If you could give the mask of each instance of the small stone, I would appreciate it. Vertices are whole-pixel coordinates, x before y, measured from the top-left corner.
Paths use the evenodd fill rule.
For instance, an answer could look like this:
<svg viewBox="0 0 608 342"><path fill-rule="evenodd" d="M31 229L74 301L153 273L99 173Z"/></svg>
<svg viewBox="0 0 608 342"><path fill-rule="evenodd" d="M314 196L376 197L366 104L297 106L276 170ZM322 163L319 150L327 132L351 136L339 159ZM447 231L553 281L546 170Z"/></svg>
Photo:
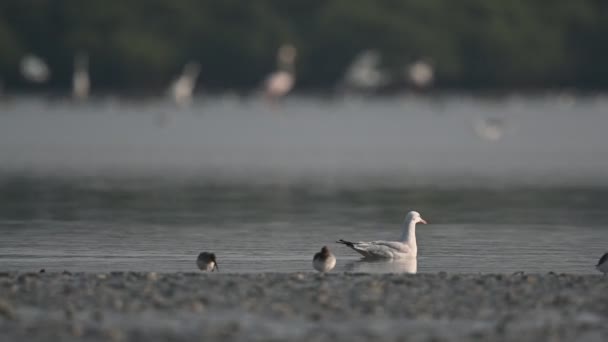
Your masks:
<svg viewBox="0 0 608 342"><path fill-rule="evenodd" d="M68 320L72 320L74 316L74 311L72 307L67 307L69 308L65 308L64 313L66 319Z"/></svg>
<svg viewBox="0 0 608 342"><path fill-rule="evenodd" d="M6 319L12 320L16 319L16 314L14 309L12 305L8 302L6 300L0 299L0 317L4 317Z"/></svg>
<svg viewBox="0 0 608 342"><path fill-rule="evenodd" d="M112 329L108 331L107 330L107 335L111 341L116 342L124 341L125 339L125 334L121 331L117 329Z"/></svg>
<svg viewBox="0 0 608 342"><path fill-rule="evenodd" d="M293 315L293 311L290 306L284 303L272 303L271 308L274 312L278 313L283 316L289 316Z"/></svg>
<svg viewBox="0 0 608 342"><path fill-rule="evenodd" d="M122 310L124 306L124 305L123 301L119 299L115 299L113 302L113 305L114 309L118 310Z"/></svg>
<svg viewBox="0 0 608 342"><path fill-rule="evenodd" d="M82 325L77 323L75 323L71 325L71 327L70 331L72 335L76 337L80 337L83 335L84 331L84 329Z"/></svg>
<svg viewBox="0 0 608 342"><path fill-rule="evenodd" d="M204 306L201 302L197 301L196 301L192 303L191 308L192 312L194 312L199 313L203 311L205 307Z"/></svg>
<svg viewBox="0 0 608 342"><path fill-rule="evenodd" d="M325 304L329 302L329 296L327 294L323 293L322 293L317 296L317 302L320 304Z"/></svg>
<svg viewBox="0 0 608 342"><path fill-rule="evenodd" d="M309 320L316 321L320 321L322 317L322 315L318 312L315 312L311 313L309 317L311 319Z"/></svg>
<svg viewBox="0 0 608 342"><path fill-rule="evenodd" d="M101 311L97 310L95 310L92 314L92 318L96 321L102 321L103 319L103 313Z"/></svg>

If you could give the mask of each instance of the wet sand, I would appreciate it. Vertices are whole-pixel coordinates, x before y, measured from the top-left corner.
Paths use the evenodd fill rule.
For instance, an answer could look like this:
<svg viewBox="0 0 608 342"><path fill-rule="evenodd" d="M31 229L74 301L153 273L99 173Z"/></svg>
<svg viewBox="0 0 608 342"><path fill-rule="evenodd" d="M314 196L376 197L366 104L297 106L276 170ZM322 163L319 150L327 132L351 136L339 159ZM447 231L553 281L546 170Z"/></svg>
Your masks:
<svg viewBox="0 0 608 342"><path fill-rule="evenodd" d="M251 341L287 340L294 341L355 341L376 340L441 341L445 340L516 341L603 341L608 335L608 279L600 275L512 274L508 275L396 274L371 274L335 273L324 275L309 273L281 274L170 273L166 274L128 272L124 273L0 273L0 336L6 341L190 341L194 340Z"/></svg>

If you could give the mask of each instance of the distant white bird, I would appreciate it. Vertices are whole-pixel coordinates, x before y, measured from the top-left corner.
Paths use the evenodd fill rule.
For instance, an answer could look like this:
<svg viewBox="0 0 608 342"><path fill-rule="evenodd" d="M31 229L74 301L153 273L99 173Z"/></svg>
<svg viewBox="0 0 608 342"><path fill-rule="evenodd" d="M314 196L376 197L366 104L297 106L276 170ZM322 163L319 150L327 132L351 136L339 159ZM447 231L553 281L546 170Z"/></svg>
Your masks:
<svg viewBox="0 0 608 342"><path fill-rule="evenodd" d="M21 59L20 66L20 70L23 77L28 81L35 83L43 83L47 81L50 77L51 73L49 68L46 62L41 58L37 56L29 54L25 56Z"/></svg>
<svg viewBox="0 0 608 342"><path fill-rule="evenodd" d="M74 68L72 82L72 95L73 99L78 100L85 100L88 98L90 90L90 81L88 69L88 58L86 54L78 54L75 58L74 64Z"/></svg>
<svg viewBox="0 0 608 342"><path fill-rule="evenodd" d="M274 72L270 75L266 81L265 91L265 95L269 98L276 99L284 96L291 91L295 83L295 80L292 74L286 71L279 70Z"/></svg>
<svg viewBox="0 0 608 342"><path fill-rule="evenodd" d="M407 67L406 72L407 77L410 83L416 87L420 89L427 88L431 85L434 80L434 69L430 63L420 60L413 63Z"/></svg>
<svg viewBox="0 0 608 342"><path fill-rule="evenodd" d="M597 264L596 267L597 270L601 272L605 275L608 273L608 253L605 253L600 259Z"/></svg>
<svg viewBox="0 0 608 342"><path fill-rule="evenodd" d="M330 252L327 246L323 246L320 252L316 253L313 258L313 268L320 272L329 272L335 267L336 263L336 259L334 255Z"/></svg>
<svg viewBox="0 0 608 342"><path fill-rule="evenodd" d="M491 141L497 141L501 139L504 133L504 128L505 124L503 119L497 118L484 118L476 120L473 124L473 127L478 136L484 139Z"/></svg>
<svg viewBox="0 0 608 342"><path fill-rule="evenodd" d="M343 78L342 85L348 89L362 91L372 91L388 84L389 80L388 74L380 69L381 57L380 53L375 50L365 50L357 55L347 69Z"/></svg>
<svg viewBox="0 0 608 342"><path fill-rule="evenodd" d="M182 74L173 82L169 90L170 94L177 105L182 106L188 105L192 102L192 97L200 71L200 64L196 62L189 62L184 66Z"/></svg>
<svg viewBox="0 0 608 342"><path fill-rule="evenodd" d="M295 84L295 60L297 56L297 50L293 45L287 44L280 47L277 54L277 70L268 76L264 84L264 94L266 98L273 100L280 98L288 94L293 88Z"/></svg>
<svg viewBox="0 0 608 342"><path fill-rule="evenodd" d="M219 271L219 267L217 263L215 253L203 252L198 255L198 257L196 263L198 267L201 271L207 271L205 272L217 270Z"/></svg>
<svg viewBox="0 0 608 342"><path fill-rule="evenodd" d="M401 238L397 241L382 241L360 242L352 242L340 239L336 243L344 244L363 256L364 258L377 259L394 259L417 258L416 227L416 223L428 223L415 211L410 211L406 216L403 227L403 232Z"/></svg>

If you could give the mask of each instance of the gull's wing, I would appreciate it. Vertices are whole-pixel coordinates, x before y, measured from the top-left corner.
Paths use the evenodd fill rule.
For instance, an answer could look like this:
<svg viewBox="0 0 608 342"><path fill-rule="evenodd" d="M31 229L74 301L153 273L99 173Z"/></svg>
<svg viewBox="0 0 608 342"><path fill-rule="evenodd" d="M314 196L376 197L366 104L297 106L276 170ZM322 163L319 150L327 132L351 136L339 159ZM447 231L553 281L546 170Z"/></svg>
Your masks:
<svg viewBox="0 0 608 342"><path fill-rule="evenodd" d="M370 242L358 242L352 243L347 245L360 254L367 258L395 258L397 254L405 254L410 253L409 247L405 244L400 242L388 241L374 241Z"/></svg>
<svg viewBox="0 0 608 342"><path fill-rule="evenodd" d="M395 241L385 241L379 240L381 241L374 241L369 243L372 244L379 246L385 246L390 249L400 253L408 253L411 251L410 247L406 244L401 242Z"/></svg>

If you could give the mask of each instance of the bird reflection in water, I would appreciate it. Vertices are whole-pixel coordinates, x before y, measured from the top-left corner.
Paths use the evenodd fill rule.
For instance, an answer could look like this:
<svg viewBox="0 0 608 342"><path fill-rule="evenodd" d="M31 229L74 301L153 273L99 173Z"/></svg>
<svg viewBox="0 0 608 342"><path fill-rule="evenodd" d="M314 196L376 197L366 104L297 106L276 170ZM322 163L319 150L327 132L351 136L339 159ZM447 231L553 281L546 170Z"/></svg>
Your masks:
<svg viewBox="0 0 608 342"><path fill-rule="evenodd" d="M352 261L346 264L345 265L345 271L349 272L364 273L406 273L413 274L417 273L417 258L406 258L404 259L392 259L388 260L382 259L363 259Z"/></svg>

